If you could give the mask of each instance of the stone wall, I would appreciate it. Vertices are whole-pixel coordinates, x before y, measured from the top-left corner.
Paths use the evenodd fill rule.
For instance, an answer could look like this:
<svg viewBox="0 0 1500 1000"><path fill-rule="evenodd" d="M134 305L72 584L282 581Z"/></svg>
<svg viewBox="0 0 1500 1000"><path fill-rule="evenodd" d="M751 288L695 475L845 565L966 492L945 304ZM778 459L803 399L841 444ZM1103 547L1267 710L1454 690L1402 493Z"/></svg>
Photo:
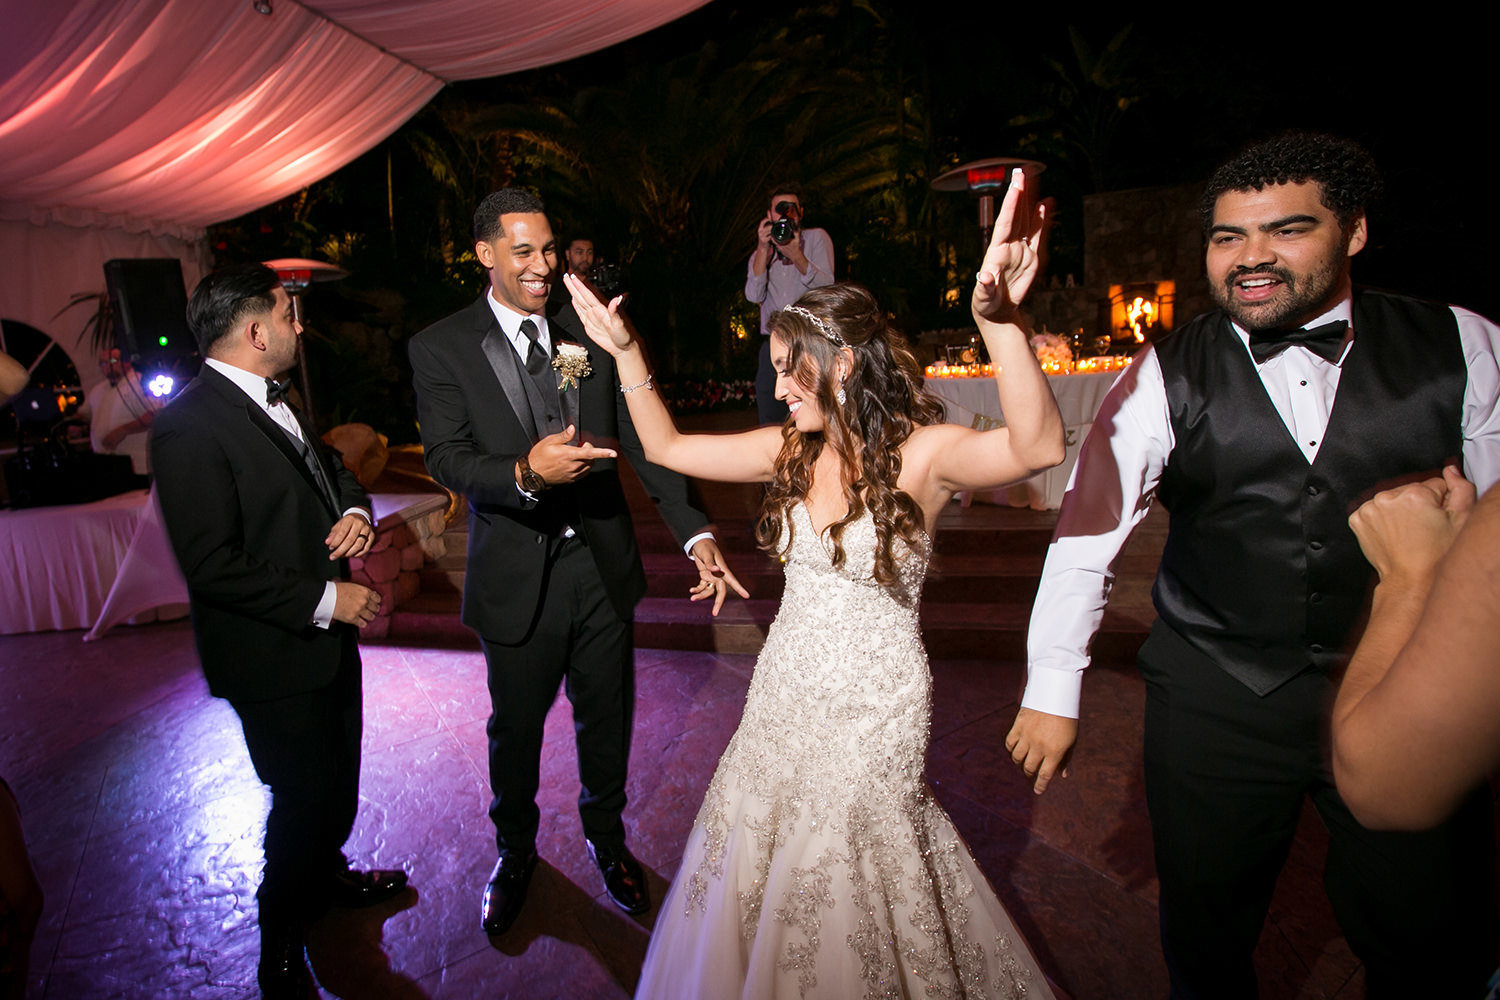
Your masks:
<svg viewBox="0 0 1500 1000"><path fill-rule="evenodd" d="M362 636L370 639L383 638L388 632L390 617L400 605L417 595L420 589L420 571L424 564L438 560L446 554L445 513L448 501L445 496L411 495L411 504L381 517L375 526L376 537L370 553L362 559L350 559L351 579L375 590L381 595L381 605L377 617L360 631Z"/></svg>
<svg viewBox="0 0 1500 1000"><path fill-rule="evenodd" d="M1108 293L1110 285L1171 280L1176 284L1174 327L1182 325L1213 306L1204 276L1203 251L1198 212L1201 183L1114 191L1084 197L1085 267L1083 287L1100 313L1093 328L1102 333L1108 325Z"/></svg>

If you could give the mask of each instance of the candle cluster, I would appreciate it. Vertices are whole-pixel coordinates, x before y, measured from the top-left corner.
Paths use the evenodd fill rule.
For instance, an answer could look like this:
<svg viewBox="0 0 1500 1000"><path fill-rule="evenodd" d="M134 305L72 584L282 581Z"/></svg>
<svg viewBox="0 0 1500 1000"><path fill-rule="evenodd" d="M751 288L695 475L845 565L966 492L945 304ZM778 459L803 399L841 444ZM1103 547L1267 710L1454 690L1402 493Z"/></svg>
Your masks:
<svg viewBox="0 0 1500 1000"><path fill-rule="evenodd" d="M923 371L926 378L959 378L992 377L998 369L996 365L989 363L963 363L955 364L941 361L927 366Z"/></svg>

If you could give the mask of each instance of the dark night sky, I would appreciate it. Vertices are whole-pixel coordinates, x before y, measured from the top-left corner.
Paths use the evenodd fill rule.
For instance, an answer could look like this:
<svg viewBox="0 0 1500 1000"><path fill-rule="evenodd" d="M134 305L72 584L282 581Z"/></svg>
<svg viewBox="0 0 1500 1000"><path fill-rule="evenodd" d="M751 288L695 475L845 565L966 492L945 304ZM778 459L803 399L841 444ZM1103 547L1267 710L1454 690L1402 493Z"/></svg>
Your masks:
<svg viewBox="0 0 1500 1000"><path fill-rule="evenodd" d="M1401 19L1378 18L1345 4L1346 17L1322 16L1310 4L1262 6L1168 22L1108 13L1092 20L985 5L902 2L891 6L904 62L927 69L945 147L963 159L1014 153L1004 121L1021 110L1047 74L1044 57L1070 58L1068 27L1073 24L1098 48L1129 23L1132 66L1142 99L1130 112L1137 134L1111 157L1111 188L1202 180L1217 162L1246 140L1295 126L1352 135L1372 150L1386 177L1387 197L1371 214L1372 242L1356 265L1356 280L1467 305L1500 316L1500 289L1491 278L1491 236L1500 220L1490 190L1493 126L1491 64L1498 56L1484 45L1487 34L1465 19L1420 18L1421 8L1404 8ZM549 70L587 80L625 61L672 57L695 49L707 39L732 37L767 21L790 20L797 5L769 0L753 7L718 0L676 22L609 51Z"/></svg>

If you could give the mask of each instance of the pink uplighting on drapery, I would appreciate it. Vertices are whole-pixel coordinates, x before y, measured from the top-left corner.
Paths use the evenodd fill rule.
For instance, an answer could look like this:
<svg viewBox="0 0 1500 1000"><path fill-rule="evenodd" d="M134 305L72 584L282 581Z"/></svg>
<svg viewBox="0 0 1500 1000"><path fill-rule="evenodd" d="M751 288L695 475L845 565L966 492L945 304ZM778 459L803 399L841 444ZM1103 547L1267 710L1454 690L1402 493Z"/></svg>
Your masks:
<svg viewBox="0 0 1500 1000"><path fill-rule="evenodd" d="M425 104L447 81L505 74L582 55L654 27L699 6L704 0L319 0L273 0L269 17L242 0L0 0L5 38L0 44L0 220L108 227L183 235L278 199L334 171L380 141Z"/></svg>

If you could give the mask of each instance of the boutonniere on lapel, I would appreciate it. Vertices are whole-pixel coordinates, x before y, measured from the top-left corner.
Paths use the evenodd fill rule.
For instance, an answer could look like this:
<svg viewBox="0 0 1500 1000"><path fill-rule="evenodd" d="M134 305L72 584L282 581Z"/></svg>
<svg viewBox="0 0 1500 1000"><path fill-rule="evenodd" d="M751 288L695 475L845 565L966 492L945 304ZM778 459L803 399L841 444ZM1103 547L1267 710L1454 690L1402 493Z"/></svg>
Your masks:
<svg viewBox="0 0 1500 1000"><path fill-rule="evenodd" d="M558 390L567 391L576 387L579 380L589 377L592 373L588 352L581 344L559 341L556 345L556 353L552 360L552 367L559 372Z"/></svg>

